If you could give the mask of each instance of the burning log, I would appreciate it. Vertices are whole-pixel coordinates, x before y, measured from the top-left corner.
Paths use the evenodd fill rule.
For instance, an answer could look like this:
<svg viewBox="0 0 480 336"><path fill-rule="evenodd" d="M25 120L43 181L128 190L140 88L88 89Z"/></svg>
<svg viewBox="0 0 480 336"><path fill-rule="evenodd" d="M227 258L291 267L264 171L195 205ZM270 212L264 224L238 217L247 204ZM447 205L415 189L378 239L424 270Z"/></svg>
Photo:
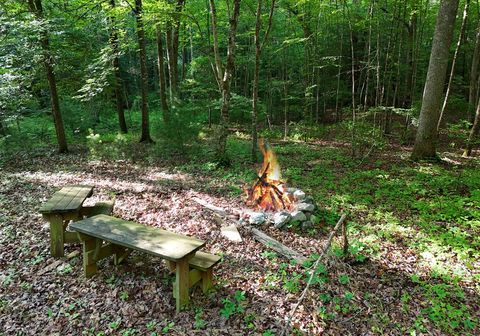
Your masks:
<svg viewBox="0 0 480 336"><path fill-rule="evenodd" d="M271 147L262 140L259 142L259 146L263 154L263 163L257 179L252 187L247 190L247 205L257 207L267 211L271 210L275 211L279 210L288 209L291 205L291 201L286 192L285 183L281 180L280 167L276 157Z"/></svg>

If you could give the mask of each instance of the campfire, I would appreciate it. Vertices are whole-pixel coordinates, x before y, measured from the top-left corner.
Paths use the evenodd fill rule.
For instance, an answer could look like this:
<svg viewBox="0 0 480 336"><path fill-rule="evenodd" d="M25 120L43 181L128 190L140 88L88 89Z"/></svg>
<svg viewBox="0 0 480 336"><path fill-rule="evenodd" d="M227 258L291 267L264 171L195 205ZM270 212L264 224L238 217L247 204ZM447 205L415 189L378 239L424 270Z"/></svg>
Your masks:
<svg viewBox="0 0 480 336"><path fill-rule="evenodd" d="M253 186L247 190L247 205L269 211L276 211L284 209L290 209L293 200L286 191L287 191L286 185L284 181L282 181L280 167L276 157L270 145L261 139L259 142L259 146L263 156L263 163L256 180Z"/></svg>
<svg viewBox="0 0 480 336"><path fill-rule="evenodd" d="M274 152L270 145L262 140L258 143L263 156L263 163L256 180L251 188L246 189L246 204L256 211L250 211L244 214L243 220L247 220L250 224L260 225L266 222L272 222L276 228L283 228L289 223L296 222L301 223L302 228L309 228L315 223L316 219L313 213L315 206L312 197L306 197L305 193L301 190L296 188L287 188L286 182L282 180L280 166Z"/></svg>

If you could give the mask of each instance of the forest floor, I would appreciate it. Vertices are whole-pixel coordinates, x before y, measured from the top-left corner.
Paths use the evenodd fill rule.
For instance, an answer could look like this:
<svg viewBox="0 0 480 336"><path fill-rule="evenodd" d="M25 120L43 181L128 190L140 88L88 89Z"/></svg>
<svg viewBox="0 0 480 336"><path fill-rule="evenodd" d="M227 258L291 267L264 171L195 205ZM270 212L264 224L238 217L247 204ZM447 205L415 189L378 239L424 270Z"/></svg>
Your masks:
<svg viewBox="0 0 480 336"><path fill-rule="evenodd" d="M210 211L191 200L194 196L201 198L232 213L245 207L242 197L244 187L254 181L257 166L248 163L248 143L235 137L228 146L235 152L232 168L218 168L200 153L184 157L150 160L143 145L131 144L133 157L123 160L93 159L85 149L75 146L67 156L42 149L33 154L19 154L0 169L0 335L280 335L293 306L297 303L309 276L309 265L295 265L254 240L245 229L239 228L244 242L230 242L220 235L220 226ZM315 281L297 310L288 328L290 335L479 335L480 329L480 172L478 159L463 160L456 152L441 154L443 161L439 163L415 163L408 160L409 148L390 146L372 153L365 160L351 160L348 145L334 141L310 142L282 142L273 144L289 185L300 188L315 198L321 223L306 231L293 226L282 232L268 225L261 226L262 231L316 261L330 231L342 212L348 213L350 254L344 259L339 242L335 242L328 256L316 271ZM192 292L190 308L176 315L172 291L173 277L159 259L134 252L123 265L116 267L109 261L102 261L96 276L84 279L79 245L69 245L63 258L55 259L50 256L48 226L37 210L57 190L67 184L90 184L95 186L94 194L87 202L116 198L114 216L197 237L207 242L206 250L224 256L215 271L216 285L211 294L203 295L197 288Z"/></svg>

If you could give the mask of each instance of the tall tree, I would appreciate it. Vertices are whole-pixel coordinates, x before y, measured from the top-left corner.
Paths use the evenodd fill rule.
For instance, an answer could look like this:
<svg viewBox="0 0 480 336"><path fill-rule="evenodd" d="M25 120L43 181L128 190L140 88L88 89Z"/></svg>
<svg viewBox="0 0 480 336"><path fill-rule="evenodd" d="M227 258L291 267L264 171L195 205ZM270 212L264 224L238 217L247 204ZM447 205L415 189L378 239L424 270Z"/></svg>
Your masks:
<svg viewBox="0 0 480 336"><path fill-rule="evenodd" d="M153 141L150 135L149 120L147 94L148 89L146 57L146 48L144 28L143 21L143 17L142 0L135 0L135 14L137 27L136 27L139 46L140 73L141 109L142 120L141 125L141 135L140 142L153 143Z"/></svg>
<svg viewBox="0 0 480 336"><path fill-rule="evenodd" d="M156 28L157 52L157 62L159 77L159 92L161 105L163 116L164 121L167 122L169 121L169 111L166 94L166 85L165 72L164 61L165 63L164 57L163 38L162 33L158 22Z"/></svg>
<svg viewBox="0 0 480 336"><path fill-rule="evenodd" d="M220 55L218 34L217 13L215 4L215 0L209 0L210 6L211 22L214 47L215 66L214 71L221 95L221 121L216 138L217 146L215 155L218 161L224 164L229 164L229 159L226 152L226 142L228 134L229 113L231 94L231 80L235 65L235 44L240 6L241 0L233 0L233 11L229 21L229 30L227 50L227 55L226 66L223 65Z"/></svg>
<svg viewBox="0 0 480 336"><path fill-rule="evenodd" d="M110 16L110 44L112 49L113 57L114 84L115 96L116 107L119 123L120 133L127 133L128 131L125 118L124 107L123 95L122 88L122 81L120 72L119 49L118 28L117 30L116 23L115 15L113 12ZM112 11L112 13L116 6L115 0L108 0Z"/></svg>
<svg viewBox="0 0 480 336"><path fill-rule="evenodd" d="M477 105L478 91L477 89L478 85L477 85L479 73L480 57L480 18L477 23L476 34L474 52L472 57L470 73L469 84L469 94L468 98L469 106L469 112L470 118L473 122L475 114L475 106Z"/></svg>
<svg viewBox="0 0 480 336"><path fill-rule="evenodd" d="M252 96L252 161L255 162L257 158L257 142L258 134L257 136L258 120L258 85L259 81L260 61L261 51L268 37L271 28L273 15L275 4L275 0L272 0L271 4L269 17L268 21L268 25L262 42L260 42L261 13L262 11L262 0L258 0L257 3L256 16L255 33L254 37L255 49L255 64L253 85Z"/></svg>
<svg viewBox="0 0 480 336"><path fill-rule="evenodd" d="M166 41L167 45L168 63L169 74L170 84L170 88L172 96L172 102L174 102L178 95L178 63L179 47L180 23L180 19L181 13L184 7L185 0L177 0L174 4L174 8L171 20L167 22Z"/></svg>
<svg viewBox="0 0 480 336"><path fill-rule="evenodd" d="M60 110L56 79L53 67L54 62L49 49L49 42L48 31L45 24L40 31L40 42L43 53L43 62L45 69L50 92L51 105L58 145L58 150L60 153L64 153L68 152L68 148L65 133L62 115ZM44 24L44 14L41 0L28 0L29 9L36 17L40 21Z"/></svg>
<svg viewBox="0 0 480 336"><path fill-rule="evenodd" d="M445 81L449 55L450 46L452 41L455 21L459 0L442 0L440 6L437 18L433 40L431 53L424 90L418 128L414 146L411 156L413 160L424 159L431 159L436 157L436 150L437 134L436 127L438 123L443 94L443 89Z"/></svg>
<svg viewBox="0 0 480 336"><path fill-rule="evenodd" d="M466 26L470 2L470 0L465 0L465 5L463 13L463 17L462 21L461 28L456 47L452 61L449 78L447 88L442 106L441 108L440 115L437 125L437 132L439 132L440 127L448 101L450 95L454 74L455 76L455 68L459 52L463 38L465 34Z"/></svg>
<svg viewBox="0 0 480 336"><path fill-rule="evenodd" d="M463 157L468 157L471 155L475 138L479 136L478 135L480 131L480 104L477 104L476 113L475 117L474 122L470 131L465 150L464 149Z"/></svg>

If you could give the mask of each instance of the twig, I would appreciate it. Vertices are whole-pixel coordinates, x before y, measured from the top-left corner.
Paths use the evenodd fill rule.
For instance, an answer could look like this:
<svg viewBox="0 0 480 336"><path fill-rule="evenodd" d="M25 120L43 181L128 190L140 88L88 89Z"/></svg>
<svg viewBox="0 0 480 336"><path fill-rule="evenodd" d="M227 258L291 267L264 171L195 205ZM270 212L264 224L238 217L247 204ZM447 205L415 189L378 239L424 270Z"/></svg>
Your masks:
<svg viewBox="0 0 480 336"><path fill-rule="evenodd" d="M303 300L312 282L316 270L319 263L323 258L328 250L331 244L333 238L336 232L345 220L347 215L343 213L341 217L330 234L326 245L321 254L316 261L313 268L306 286L303 291L298 301L293 308L287 320L283 330L281 336L285 335L288 327L298 307Z"/></svg>

